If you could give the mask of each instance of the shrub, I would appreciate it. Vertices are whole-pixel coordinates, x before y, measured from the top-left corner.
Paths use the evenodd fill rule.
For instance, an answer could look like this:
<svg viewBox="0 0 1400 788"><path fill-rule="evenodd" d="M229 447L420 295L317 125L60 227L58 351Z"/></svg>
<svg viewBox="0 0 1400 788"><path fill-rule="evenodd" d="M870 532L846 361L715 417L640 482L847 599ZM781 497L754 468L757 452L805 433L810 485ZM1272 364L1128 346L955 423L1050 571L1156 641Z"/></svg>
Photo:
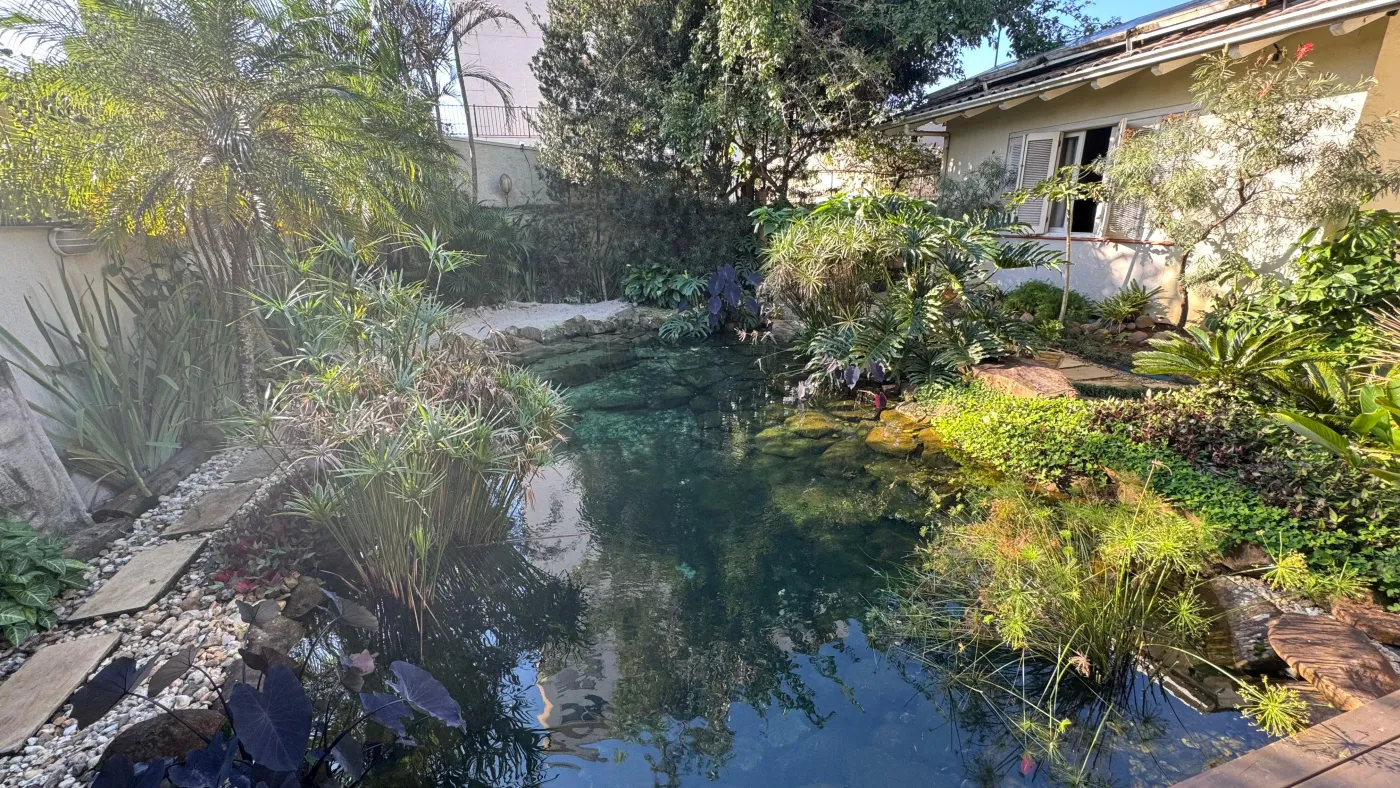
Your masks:
<svg viewBox="0 0 1400 788"><path fill-rule="evenodd" d="M1057 319L1062 296L1062 288L1041 281L1028 281L1005 294L1002 299L1003 309L1014 315L1028 313L1032 315L1036 324ZM1094 303L1076 291L1071 291L1066 319L1066 323L1071 325L1087 321L1095 308Z"/></svg>
<svg viewBox="0 0 1400 788"><path fill-rule="evenodd" d="M58 622L50 608L63 589L85 587L83 575L87 568L86 563L63 558L61 541L54 538L39 535L27 524L0 519L0 607L0 627L11 644L17 646L37 631L49 629Z"/></svg>
<svg viewBox="0 0 1400 788"><path fill-rule="evenodd" d="M652 305L667 308L677 308L687 304L697 304L706 287L705 279L684 273L674 273L666 266L660 263L652 263L644 267L629 267L622 281L622 294L625 299L635 304Z"/></svg>
<svg viewBox="0 0 1400 788"><path fill-rule="evenodd" d="M1105 319L1121 323L1133 321L1141 316L1150 314L1154 301L1162 293L1162 288L1158 287L1149 290L1133 279L1129 284L1118 293L1103 300L1098 307L1098 314Z"/></svg>
<svg viewBox="0 0 1400 788"><path fill-rule="evenodd" d="M918 398L930 415L931 427L969 460L1019 477L1065 486L1077 475L1103 481L1112 474L1129 473L1150 480L1150 488L1172 504L1221 530L1223 546L1248 542L1280 555L1299 551L1318 571L1334 572L1344 566L1391 597L1400 599L1400 534L1392 524L1396 503L1387 493L1289 440L1266 456L1264 462L1280 462L1296 450L1301 458L1292 468L1277 469L1269 482L1240 467L1225 475L1205 463L1198 467L1201 456L1221 456L1200 448L1191 458L1177 453L1154 426L1135 429L1131 423L1133 403L1114 401L1092 402L1071 399L1029 400L993 392L975 385L941 391L922 389ZM1285 473L1310 474L1320 472L1319 478L1303 489L1317 489L1335 477L1339 484L1308 506L1281 491L1291 483ZM1191 415L1172 416L1160 420L1190 425ZM1113 415L1124 412L1129 421L1121 424ZM1365 496L1361 501L1346 500L1352 494Z"/></svg>
<svg viewBox="0 0 1400 788"><path fill-rule="evenodd" d="M1220 385L1251 392L1262 397L1270 397L1284 392L1293 374L1305 364L1331 360L1332 354L1319 348L1320 333L1315 330L1302 330L1290 333L1274 327L1223 328L1214 332L1188 326L1186 334L1157 337L1150 340L1152 350L1139 352L1134 358L1134 371L1151 375L1180 375L1202 383Z"/></svg>

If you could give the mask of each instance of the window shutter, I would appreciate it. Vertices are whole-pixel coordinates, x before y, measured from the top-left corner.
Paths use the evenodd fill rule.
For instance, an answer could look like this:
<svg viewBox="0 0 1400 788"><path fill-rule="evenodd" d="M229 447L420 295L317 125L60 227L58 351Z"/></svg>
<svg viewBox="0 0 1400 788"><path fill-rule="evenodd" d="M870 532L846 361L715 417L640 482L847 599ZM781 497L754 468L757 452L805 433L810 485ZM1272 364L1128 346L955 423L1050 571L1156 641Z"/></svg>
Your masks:
<svg viewBox="0 0 1400 788"><path fill-rule="evenodd" d="M1015 190L1019 179L1024 143L1024 135L1017 134L1010 137L1005 160L1005 174L1003 180L1002 194L1007 194Z"/></svg>
<svg viewBox="0 0 1400 788"><path fill-rule="evenodd" d="M1050 178L1054 171L1058 152L1060 133L1027 134L1024 150L1019 185L1020 189L1029 189ZM1044 233L1048 203L1042 198L1034 198L1022 204L1017 211L1017 219L1029 227L1032 232Z"/></svg>
<svg viewBox="0 0 1400 788"><path fill-rule="evenodd" d="M1149 232L1146 226L1146 207L1142 200L1134 199L1127 202L1110 204L1105 207L1106 216L1102 221L1102 236L1110 239L1145 240ZM1150 126L1157 122L1159 118L1150 118L1131 122L1123 119L1115 130L1110 145L1110 157L1117 149L1119 144L1130 134L1150 133Z"/></svg>

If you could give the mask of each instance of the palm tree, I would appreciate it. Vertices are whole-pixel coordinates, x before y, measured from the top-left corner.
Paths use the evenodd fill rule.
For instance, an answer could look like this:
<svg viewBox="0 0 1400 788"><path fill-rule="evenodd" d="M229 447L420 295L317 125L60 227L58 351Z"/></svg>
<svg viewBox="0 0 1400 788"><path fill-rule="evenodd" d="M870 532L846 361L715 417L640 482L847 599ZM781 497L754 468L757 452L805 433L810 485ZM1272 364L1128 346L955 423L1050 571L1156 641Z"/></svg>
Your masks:
<svg viewBox="0 0 1400 788"><path fill-rule="evenodd" d="M257 396L255 347L264 335L245 298L264 256L281 247L288 235L334 230L369 233L393 224L405 208L426 200L427 172L450 163L450 151L432 120L430 100L412 97L347 47L312 46L314 36L353 28L340 5L320 0L93 0L25 0L10 4L0 26L30 44L35 53L4 75L5 120L0 127L0 190L20 196L27 210L82 221L117 249L140 237L174 238L221 289L237 329L242 399L249 403Z"/></svg>

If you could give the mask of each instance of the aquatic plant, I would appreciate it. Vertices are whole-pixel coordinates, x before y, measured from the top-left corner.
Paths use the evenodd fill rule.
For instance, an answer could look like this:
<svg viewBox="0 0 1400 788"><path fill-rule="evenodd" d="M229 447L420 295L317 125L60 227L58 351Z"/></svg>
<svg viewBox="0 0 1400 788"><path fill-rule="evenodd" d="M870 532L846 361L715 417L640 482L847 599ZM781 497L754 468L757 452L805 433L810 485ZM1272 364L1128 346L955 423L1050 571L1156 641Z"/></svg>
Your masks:
<svg viewBox="0 0 1400 788"><path fill-rule="evenodd" d="M274 393L265 411L250 421L262 439L282 445L296 461L316 466L315 483L293 496L287 509L329 530L365 582L421 609L431 601L441 555L452 544L480 544L504 538L508 517L531 473L549 459L568 411L558 393L533 375L503 363L488 348L450 330L452 314L418 283L408 283L396 274L364 262L374 251L333 239L289 263L295 275L287 292L259 297L268 321L296 351L282 361L299 373Z"/></svg>

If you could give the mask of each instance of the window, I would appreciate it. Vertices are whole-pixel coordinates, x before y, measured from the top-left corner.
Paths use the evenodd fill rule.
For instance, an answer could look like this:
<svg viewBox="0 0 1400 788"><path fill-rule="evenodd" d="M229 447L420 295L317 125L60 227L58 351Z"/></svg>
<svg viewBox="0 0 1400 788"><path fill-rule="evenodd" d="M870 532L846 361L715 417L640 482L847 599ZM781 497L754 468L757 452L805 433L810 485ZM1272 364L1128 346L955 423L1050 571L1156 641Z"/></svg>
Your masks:
<svg viewBox="0 0 1400 788"><path fill-rule="evenodd" d="M1068 166L1080 166L1079 177L1086 182L1101 181L1102 175L1082 169L1109 156L1123 134L1145 130L1156 118L1069 131L1013 134L1008 141L1006 192L1030 188L1048 179L1059 169ZM1075 200L1069 233L1085 235L1102 235L1115 238L1142 238L1143 211L1141 205L1107 206L1093 200ZM1017 210L1018 219L1037 233L1065 233L1066 213L1064 202L1048 204L1042 198L1024 202Z"/></svg>

